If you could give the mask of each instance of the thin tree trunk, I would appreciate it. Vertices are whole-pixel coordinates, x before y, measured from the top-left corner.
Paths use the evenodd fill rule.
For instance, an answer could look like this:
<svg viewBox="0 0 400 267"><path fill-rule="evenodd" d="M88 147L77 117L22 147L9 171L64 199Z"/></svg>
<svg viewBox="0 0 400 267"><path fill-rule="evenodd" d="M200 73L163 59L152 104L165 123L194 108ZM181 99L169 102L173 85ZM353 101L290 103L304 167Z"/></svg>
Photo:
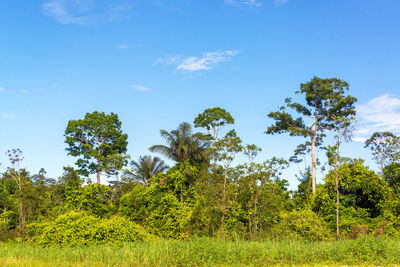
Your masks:
<svg viewBox="0 0 400 267"><path fill-rule="evenodd" d="M311 136L311 148L312 166L312 193L315 194L316 192L316 167L315 150L315 134Z"/></svg>
<svg viewBox="0 0 400 267"><path fill-rule="evenodd" d="M101 185L100 184L100 160L101 159L97 158L97 184Z"/></svg>
<svg viewBox="0 0 400 267"><path fill-rule="evenodd" d="M227 173L227 169L225 170L224 181L223 191L222 202L222 210L221 227L222 227L221 230L222 236L224 239L224 224L225 220L226 204L226 191Z"/></svg>
<svg viewBox="0 0 400 267"><path fill-rule="evenodd" d="M336 170L336 239L339 240L339 197L338 180L338 170Z"/></svg>
<svg viewBox="0 0 400 267"><path fill-rule="evenodd" d="M258 229L256 220L257 216L257 210L258 200L258 196L257 192L255 193L254 206L253 223L253 229L254 233L258 233L257 232Z"/></svg>
<svg viewBox="0 0 400 267"><path fill-rule="evenodd" d="M18 174L18 178L19 196L19 206L20 220L20 224L22 236L26 235L25 234L25 216L23 210L22 190L22 187L21 176L19 172Z"/></svg>
<svg viewBox="0 0 400 267"><path fill-rule="evenodd" d="M23 210L23 203L21 194L20 192L19 201L19 206L20 220L20 224L22 236L24 236L25 232L25 218Z"/></svg>
<svg viewBox="0 0 400 267"><path fill-rule="evenodd" d="M338 161L339 156L340 138L337 144L337 150L335 159L336 163L335 181L336 183L336 239L338 240L340 239L339 224L339 187L338 170L339 166Z"/></svg>

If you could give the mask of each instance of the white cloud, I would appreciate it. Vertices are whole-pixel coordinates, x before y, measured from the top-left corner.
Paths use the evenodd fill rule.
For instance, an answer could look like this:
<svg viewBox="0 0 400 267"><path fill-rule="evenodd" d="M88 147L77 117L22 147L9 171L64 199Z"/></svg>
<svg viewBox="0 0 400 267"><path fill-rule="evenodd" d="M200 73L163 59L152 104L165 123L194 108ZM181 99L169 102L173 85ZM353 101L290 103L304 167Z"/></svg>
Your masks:
<svg viewBox="0 0 400 267"><path fill-rule="evenodd" d="M12 119L16 117L16 114L14 113L0 113L0 118L3 119Z"/></svg>
<svg viewBox="0 0 400 267"><path fill-rule="evenodd" d="M356 142L359 142L364 143L367 139L368 138L360 137L354 137L352 140Z"/></svg>
<svg viewBox="0 0 400 267"><path fill-rule="evenodd" d="M77 24L79 25L90 24L98 22L106 22L118 20L124 17L126 12L130 9L131 5L130 1L118 0L47 0L42 6L42 12L46 15L53 17L61 24Z"/></svg>
<svg viewBox="0 0 400 267"><path fill-rule="evenodd" d="M261 1L257 0L224 0L224 3L230 5L239 7L242 6L254 7L259 8L263 5Z"/></svg>
<svg viewBox="0 0 400 267"><path fill-rule="evenodd" d="M180 56L182 55L169 56L162 58L158 58L154 64L155 65L164 65L171 66L171 65L175 66L175 69L187 72L191 72L203 70L209 70L213 68L218 63L230 61L232 57L239 53L235 50L227 50L225 51L221 51L207 52L203 53L201 57L192 56L186 57Z"/></svg>
<svg viewBox="0 0 400 267"><path fill-rule="evenodd" d="M29 91L25 89L23 89L19 91L21 92L19 93L25 94L29 94Z"/></svg>
<svg viewBox="0 0 400 267"><path fill-rule="evenodd" d="M287 0L274 0L275 7L276 6L280 6L287 3Z"/></svg>
<svg viewBox="0 0 400 267"><path fill-rule="evenodd" d="M0 86L0 92L5 92L5 88L1 88Z"/></svg>
<svg viewBox="0 0 400 267"><path fill-rule="evenodd" d="M131 88L133 88L139 91L147 91L151 90L151 88L143 86L137 85L131 85Z"/></svg>
<svg viewBox="0 0 400 267"><path fill-rule="evenodd" d="M117 48L122 49L126 49L131 48L127 45L125 44L121 44L117 46Z"/></svg>
<svg viewBox="0 0 400 267"><path fill-rule="evenodd" d="M369 137L373 132L378 132L387 131L395 133L400 133L400 98L389 94L385 94L376 98L375 98L364 104L359 105L357 108L357 113L359 117L359 122L360 128L357 132L360 138L364 138L360 136L365 136Z"/></svg>

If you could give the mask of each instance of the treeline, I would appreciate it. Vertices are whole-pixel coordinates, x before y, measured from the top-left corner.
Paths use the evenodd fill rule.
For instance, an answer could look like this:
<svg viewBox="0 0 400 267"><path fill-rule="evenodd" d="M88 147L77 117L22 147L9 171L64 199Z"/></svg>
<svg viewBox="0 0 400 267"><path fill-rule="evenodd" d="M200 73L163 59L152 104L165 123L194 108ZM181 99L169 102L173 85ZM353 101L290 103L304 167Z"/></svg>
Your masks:
<svg viewBox="0 0 400 267"><path fill-rule="evenodd" d="M380 167L380 172L376 173L365 165L363 160L346 158L340 154L342 144L350 140L354 130L356 98L346 94L349 84L338 79L323 79L315 77L310 81L301 85L298 94L305 98L300 104L288 98L279 110L267 114L275 122L265 130L267 134L287 133L291 136L305 137L305 142L294 149L294 155L287 160L274 157L264 162L257 162L257 156L262 149L253 144L244 144L233 128L234 120L230 113L219 107L207 109L196 117L192 125L184 122L173 131L161 130L162 144L151 146L149 150L175 162L169 167L160 157L142 156L135 162L127 153L127 134L123 133L118 115L99 112L87 113L83 119L69 121L65 133L68 154L77 158L76 167L64 167L64 174L57 179L48 178L43 168L37 174L32 174L20 167L24 158L20 149L11 149L7 153L11 163L0 179L0 231L2 240L12 239L27 240L38 244L63 246L121 242L162 238L185 239L201 236L248 239L293 239L326 240L337 238L355 238L366 234L396 237L400 236L400 137L388 132L374 134L365 143ZM311 157L311 164L298 174L299 184L296 191L288 191L288 183L281 172L291 164L299 164L306 157ZM317 167L329 169L322 184L316 184ZM316 150L325 150L327 164L323 165L316 155ZM246 155L247 161L234 166L233 161L238 154ZM334 143L326 144L325 137L329 134L334 137ZM101 175L108 177L107 186L100 183ZM93 184L89 177L95 173L98 182Z"/></svg>

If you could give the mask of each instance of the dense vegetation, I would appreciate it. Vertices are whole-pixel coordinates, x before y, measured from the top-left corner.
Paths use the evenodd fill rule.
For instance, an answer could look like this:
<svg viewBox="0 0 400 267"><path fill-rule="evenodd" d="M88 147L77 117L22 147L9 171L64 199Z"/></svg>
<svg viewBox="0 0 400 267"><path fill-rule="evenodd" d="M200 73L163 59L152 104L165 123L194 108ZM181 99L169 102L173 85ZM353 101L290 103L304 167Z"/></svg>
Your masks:
<svg viewBox="0 0 400 267"><path fill-rule="evenodd" d="M341 144L351 139L355 116L354 97L346 95L348 84L338 79L321 79L316 77L309 82L302 85L298 94L304 97L303 104L286 99L286 105L268 115L276 122L266 129L267 134L288 133L292 136L304 137L306 141L295 149L294 155L288 160L274 157L264 162L257 162L257 155L262 149L253 144L244 144L233 128L235 119L226 110L217 107L206 110L194 119L195 130L190 123L183 122L174 131L161 130L162 144L151 146L150 150L173 161L173 166L167 166L161 158L143 155L138 161L131 160L127 152L127 134L122 132L122 125L117 115L99 112L87 113L84 119L69 121L65 134L68 154L77 158L76 167L64 167L64 173L57 179L47 177L44 168L35 175L20 167L23 157L20 149L9 149L10 165L0 178L0 236L2 240L23 240L46 247L68 247L105 244L95 249L109 255L107 244L122 244L129 241L149 241L149 245L133 244L124 246L111 261L118 264L117 260L126 251L136 262L159 263L161 254L167 253L160 243L173 247L168 257L162 259L162 264L186 264L177 256L204 246L215 252L213 260L197 254L195 264L219 263L219 255L244 263L299 263L295 258L306 251L316 256L335 251L335 256L323 256L325 262L345 261L376 262L376 259L363 259L356 246L373 246L372 250L382 254L389 263L398 262L399 247L393 243L388 251L384 251L379 240L365 239L360 243L330 243L318 248L308 242L286 243L225 243L218 249L216 241L206 238L215 237L227 240L306 240L313 241L356 238L365 235L388 237L399 237L400 230L400 138L392 133L374 133L364 146L370 148L380 168L380 173L373 172L362 160L343 157L340 152ZM291 164L299 164L310 155L312 163L300 172L298 190L288 191L288 183L281 171ZM0 254L8 253L17 259L26 250L30 256L38 252L25 244L0 248ZM316 184L317 167L328 169L323 184ZM83 251L70 249L63 252L71 254L72 261L84 261L86 256L75 256ZM249 160L233 166L234 159L241 152ZM350 246L355 258L339 253L345 246ZM314 152L319 149L326 151L326 158L318 158ZM108 185L100 184L101 174L108 178ZM179 243L162 239L194 240L189 242ZM89 177L93 174L97 174L97 183L93 183ZM58 250L48 248L50 255ZM304 254L307 263L313 261ZM328 134L335 139L327 139ZM335 140L331 144L325 140Z"/></svg>

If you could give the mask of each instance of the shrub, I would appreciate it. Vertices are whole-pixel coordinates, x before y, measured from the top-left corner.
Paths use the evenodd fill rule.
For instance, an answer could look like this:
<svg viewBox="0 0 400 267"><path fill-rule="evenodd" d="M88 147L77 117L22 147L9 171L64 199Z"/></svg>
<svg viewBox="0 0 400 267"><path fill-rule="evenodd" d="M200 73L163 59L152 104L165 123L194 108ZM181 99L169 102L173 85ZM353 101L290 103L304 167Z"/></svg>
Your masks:
<svg viewBox="0 0 400 267"><path fill-rule="evenodd" d="M277 239L285 239L308 240L319 241L332 239L332 234L327 227L323 220L320 218L313 212L309 210L302 210L300 211L294 211L284 214L281 221L278 225L273 228L272 232L272 236Z"/></svg>
<svg viewBox="0 0 400 267"><path fill-rule="evenodd" d="M142 227L127 219L119 216L114 216L109 219L103 219L81 212L71 211L58 217L56 220L48 222L31 224L27 226L27 234L29 241L41 246L55 246L59 247L78 246L84 246L92 244L120 244L124 242L149 240L153 238L150 234L146 233Z"/></svg>

